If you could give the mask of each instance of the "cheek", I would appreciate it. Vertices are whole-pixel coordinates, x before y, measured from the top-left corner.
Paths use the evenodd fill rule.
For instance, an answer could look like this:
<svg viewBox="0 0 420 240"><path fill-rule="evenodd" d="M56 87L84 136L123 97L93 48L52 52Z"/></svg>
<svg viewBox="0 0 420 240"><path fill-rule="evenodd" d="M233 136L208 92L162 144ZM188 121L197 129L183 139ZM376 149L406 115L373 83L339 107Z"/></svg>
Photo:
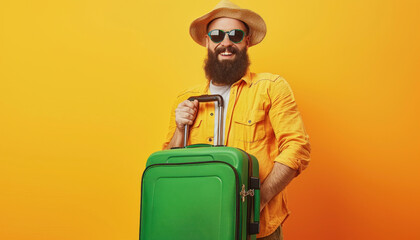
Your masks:
<svg viewBox="0 0 420 240"><path fill-rule="evenodd" d="M211 50L211 51L215 51L214 50L216 47L218 45L213 42L207 37L206 40L206 44L207 48Z"/></svg>
<svg viewBox="0 0 420 240"><path fill-rule="evenodd" d="M211 41L209 43L209 47L214 53L214 51L216 48L218 44L216 44Z"/></svg>
<svg viewBox="0 0 420 240"><path fill-rule="evenodd" d="M209 44L207 50L208 50L213 53L215 52L215 45L213 44Z"/></svg>
<svg viewBox="0 0 420 240"><path fill-rule="evenodd" d="M236 45L238 50L240 51L244 50L247 46L246 43L241 42L241 43Z"/></svg>

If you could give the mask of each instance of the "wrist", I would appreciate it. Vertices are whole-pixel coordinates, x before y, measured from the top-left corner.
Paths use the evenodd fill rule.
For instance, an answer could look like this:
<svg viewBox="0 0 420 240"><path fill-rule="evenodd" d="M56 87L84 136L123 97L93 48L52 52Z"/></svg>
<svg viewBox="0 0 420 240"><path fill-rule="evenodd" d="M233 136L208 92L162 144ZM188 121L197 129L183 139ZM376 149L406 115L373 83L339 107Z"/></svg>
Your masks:
<svg viewBox="0 0 420 240"><path fill-rule="evenodd" d="M176 147L183 147L184 145L184 129L180 129L178 128L175 130L174 137L176 139L175 143L176 141Z"/></svg>
<svg viewBox="0 0 420 240"><path fill-rule="evenodd" d="M176 127L173 136L171 140L166 148L166 149L170 149L176 147L183 147L183 142L184 136L183 131L177 128Z"/></svg>
<svg viewBox="0 0 420 240"><path fill-rule="evenodd" d="M176 134L178 136L182 136L183 138L184 134L185 128L181 128L177 127L174 134Z"/></svg>

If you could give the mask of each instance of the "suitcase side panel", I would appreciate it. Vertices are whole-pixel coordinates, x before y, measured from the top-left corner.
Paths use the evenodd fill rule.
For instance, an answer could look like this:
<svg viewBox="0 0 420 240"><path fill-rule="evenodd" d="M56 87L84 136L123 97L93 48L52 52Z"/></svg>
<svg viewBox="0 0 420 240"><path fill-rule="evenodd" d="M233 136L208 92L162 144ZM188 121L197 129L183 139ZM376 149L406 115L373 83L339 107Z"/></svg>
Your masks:
<svg viewBox="0 0 420 240"><path fill-rule="evenodd" d="M254 203L253 213L248 213L251 214L251 221L256 222L260 222L260 190L258 189L259 190L255 190L254 201L253 199ZM259 178L259 165L258 161L256 157L250 154L252 161L252 165L253 169L252 172L252 176L256 178ZM256 240L256 233L255 235L251 235L250 240Z"/></svg>

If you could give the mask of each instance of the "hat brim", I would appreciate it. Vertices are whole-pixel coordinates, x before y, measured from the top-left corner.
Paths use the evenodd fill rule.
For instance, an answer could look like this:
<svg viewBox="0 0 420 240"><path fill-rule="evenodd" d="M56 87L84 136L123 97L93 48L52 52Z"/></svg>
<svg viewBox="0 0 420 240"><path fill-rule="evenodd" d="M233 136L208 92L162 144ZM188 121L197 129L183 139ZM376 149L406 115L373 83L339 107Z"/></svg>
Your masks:
<svg viewBox="0 0 420 240"><path fill-rule="evenodd" d="M190 34L194 41L201 45L205 47L206 45L207 25L213 20L217 18L226 17L236 19L244 22L248 25L249 29L248 35L250 39L250 46L256 45L261 42L264 38L266 34L266 25L263 19L259 15L254 12L247 9L218 8L199 18L192 22L190 26Z"/></svg>

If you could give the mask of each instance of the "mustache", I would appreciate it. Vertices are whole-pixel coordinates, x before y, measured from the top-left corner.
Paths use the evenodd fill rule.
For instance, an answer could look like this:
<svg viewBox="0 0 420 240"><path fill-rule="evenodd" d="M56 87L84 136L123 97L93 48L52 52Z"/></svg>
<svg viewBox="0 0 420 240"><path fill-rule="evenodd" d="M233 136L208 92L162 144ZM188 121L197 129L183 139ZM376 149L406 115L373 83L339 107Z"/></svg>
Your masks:
<svg viewBox="0 0 420 240"><path fill-rule="evenodd" d="M226 51L227 50L232 53L235 54L239 51L238 50L232 46L228 46L226 47L222 46L215 50L215 55L219 55L221 53Z"/></svg>

